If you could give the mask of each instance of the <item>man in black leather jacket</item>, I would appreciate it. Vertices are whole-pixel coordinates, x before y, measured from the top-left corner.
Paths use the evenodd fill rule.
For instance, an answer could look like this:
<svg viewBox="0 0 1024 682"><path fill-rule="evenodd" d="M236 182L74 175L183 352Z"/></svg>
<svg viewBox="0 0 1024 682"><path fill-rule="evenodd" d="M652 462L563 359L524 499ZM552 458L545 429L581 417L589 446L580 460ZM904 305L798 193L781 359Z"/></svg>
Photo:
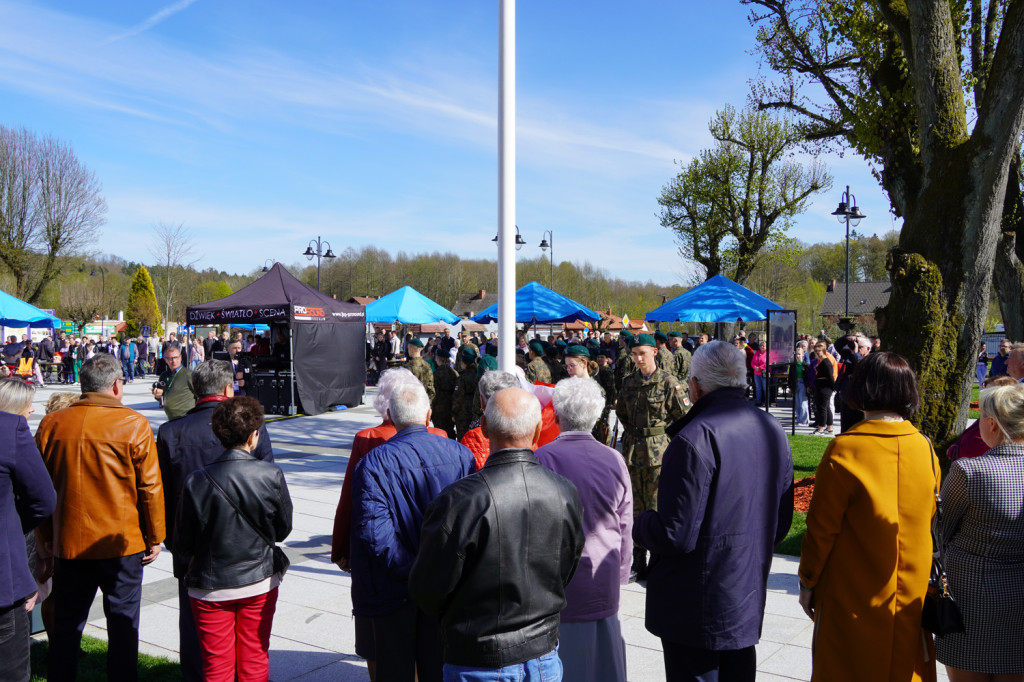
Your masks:
<svg viewBox="0 0 1024 682"><path fill-rule="evenodd" d="M179 607L180 659L183 679L187 682L199 682L203 679L198 639L187 591L183 580L190 558L177 549L176 513L185 481L190 473L202 469L216 460L224 453L224 448L213 433L211 419L214 409L223 401L233 396L234 373L229 362L222 360L208 360L198 365L192 374L193 387L198 398L195 406L184 417L167 422L160 426L157 437L157 449L164 491L167 530L166 543L173 556L173 573L179 580ZM252 454L256 459L273 463L271 441L264 424L260 429L259 441Z"/></svg>
<svg viewBox="0 0 1024 682"><path fill-rule="evenodd" d="M494 679L510 671L547 674L560 669L557 656L559 613L565 605L564 587L574 575L583 546L582 509L576 488L566 479L542 467L532 455L541 433L541 409L536 397L520 388L507 388L492 396L480 424L490 443L490 456L482 470L449 486L426 508L419 549L409 580L409 592L426 613L440 615L444 633L446 678L481 672Z"/></svg>

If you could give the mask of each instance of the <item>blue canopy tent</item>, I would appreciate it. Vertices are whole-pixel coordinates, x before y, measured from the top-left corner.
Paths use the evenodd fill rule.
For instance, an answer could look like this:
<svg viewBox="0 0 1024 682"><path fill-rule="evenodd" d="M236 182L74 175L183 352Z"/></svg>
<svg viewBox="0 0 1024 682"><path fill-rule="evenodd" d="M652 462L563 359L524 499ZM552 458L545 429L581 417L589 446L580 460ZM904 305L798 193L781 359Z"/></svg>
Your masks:
<svg viewBox="0 0 1024 682"><path fill-rule="evenodd" d="M5 292L0 291L0 326L21 328L33 325L57 328L61 326L61 321L48 313Z"/></svg>
<svg viewBox="0 0 1024 682"><path fill-rule="evenodd" d="M455 324L460 318L409 286L403 287L366 305L366 323L391 323L397 320L404 324L428 324L440 322Z"/></svg>
<svg viewBox="0 0 1024 682"><path fill-rule="evenodd" d="M746 321L755 321L767 319L767 310L782 308L778 304L721 275L717 275L646 314L646 319L664 322L694 322L735 323L738 317Z"/></svg>
<svg viewBox="0 0 1024 682"><path fill-rule="evenodd" d="M530 282L516 291L516 308L515 321L522 323L556 323L582 320L594 322L600 320L600 314L536 282ZM485 323L497 320L497 302L471 318L475 322Z"/></svg>

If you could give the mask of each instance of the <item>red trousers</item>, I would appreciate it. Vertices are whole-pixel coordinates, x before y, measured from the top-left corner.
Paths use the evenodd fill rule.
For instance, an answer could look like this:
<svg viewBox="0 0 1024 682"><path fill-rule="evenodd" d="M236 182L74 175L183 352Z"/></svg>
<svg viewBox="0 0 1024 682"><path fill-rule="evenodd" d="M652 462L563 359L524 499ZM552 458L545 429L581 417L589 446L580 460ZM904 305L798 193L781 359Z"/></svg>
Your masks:
<svg viewBox="0 0 1024 682"><path fill-rule="evenodd" d="M269 648L272 625L279 590L275 588L264 595L223 602L202 601L195 599L190 599L196 625L202 659L203 674L206 682L234 682L236 673L239 682L266 681L269 675Z"/></svg>

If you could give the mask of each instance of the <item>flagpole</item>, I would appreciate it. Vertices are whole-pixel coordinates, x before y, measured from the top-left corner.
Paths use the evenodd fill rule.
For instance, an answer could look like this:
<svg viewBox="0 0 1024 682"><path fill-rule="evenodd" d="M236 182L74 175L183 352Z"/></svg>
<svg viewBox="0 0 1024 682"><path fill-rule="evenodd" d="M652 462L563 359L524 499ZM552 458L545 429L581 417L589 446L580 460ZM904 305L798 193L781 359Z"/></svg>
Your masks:
<svg viewBox="0 0 1024 682"><path fill-rule="evenodd" d="M498 369L511 372L515 366L515 298L516 294L515 253L516 194L515 157L515 0L499 0L499 59L498 166L498 308Z"/></svg>

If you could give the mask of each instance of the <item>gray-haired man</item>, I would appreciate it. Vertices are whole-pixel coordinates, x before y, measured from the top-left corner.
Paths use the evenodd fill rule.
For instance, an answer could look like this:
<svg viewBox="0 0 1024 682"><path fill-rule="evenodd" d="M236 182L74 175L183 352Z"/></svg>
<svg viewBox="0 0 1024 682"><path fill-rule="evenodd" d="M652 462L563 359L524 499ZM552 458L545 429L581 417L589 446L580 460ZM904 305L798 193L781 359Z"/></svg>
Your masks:
<svg viewBox="0 0 1024 682"><path fill-rule="evenodd" d="M583 545L582 508L576 488L566 479L542 467L532 455L541 434L541 408L535 396L517 387L497 391L487 404L482 421L483 432L490 442L490 456L482 470L447 487L427 509L420 537L419 552L409 578L408 591L426 613L439 615L444 633L444 661L447 680L478 680L483 670L488 679L538 679L559 678L560 667L557 654L559 613L565 604L565 586L573 576ZM512 595L530 595L526 600Z"/></svg>
<svg viewBox="0 0 1024 682"><path fill-rule="evenodd" d="M755 647L760 635L773 547L787 534L793 515L793 471L788 442L777 420L745 400L746 368L744 352L726 342L710 341L695 350L690 367L690 397L696 401L688 413L670 428L672 439L664 455L658 489L658 509L644 512L634 520L633 539L653 553L647 589L645 625L649 631L662 639L667 680L755 680Z"/></svg>
<svg viewBox="0 0 1024 682"><path fill-rule="evenodd" d="M419 546L424 511L441 491L476 468L471 454L464 446L427 431L431 415L429 398L419 381L394 388L387 412L398 433L368 453L355 467L352 486L352 510L351 571L354 581L362 582L369 589L352 592L354 615L371 618L375 645L377 682L412 680L415 673L421 682L438 682L442 679L441 634L436 619L427 617L409 599L408 575Z"/></svg>

